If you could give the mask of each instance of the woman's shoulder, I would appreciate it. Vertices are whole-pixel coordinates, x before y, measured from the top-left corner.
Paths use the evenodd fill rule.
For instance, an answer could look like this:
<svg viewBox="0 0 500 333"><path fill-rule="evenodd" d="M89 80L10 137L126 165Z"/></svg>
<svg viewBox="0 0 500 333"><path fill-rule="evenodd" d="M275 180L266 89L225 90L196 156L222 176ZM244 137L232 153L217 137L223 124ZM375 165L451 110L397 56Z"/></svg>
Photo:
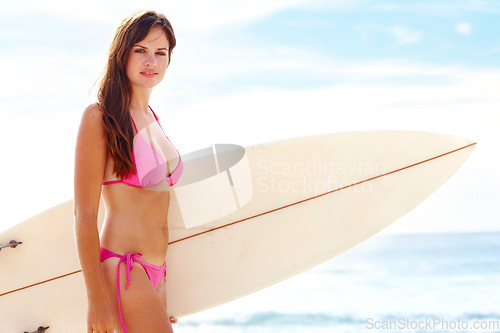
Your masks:
<svg viewBox="0 0 500 333"><path fill-rule="evenodd" d="M102 124L102 119L104 111L103 110L101 106L97 103L93 103L88 106L84 109L82 117L82 121L89 121L94 123L97 122Z"/></svg>
<svg viewBox="0 0 500 333"><path fill-rule="evenodd" d="M84 116L93 117L102 117L104 111L103 110L99 103L94 103L87 106L84 111Z"/></svg>
<svg viewBox="0 0 500 333"><path fill-rule="evenodd" d="M101 106L97 103L93 103L86 107L83 112L81 120L81 126L82 126L92 131L102 131L104 126L103 121L103 110Z"/></svg>

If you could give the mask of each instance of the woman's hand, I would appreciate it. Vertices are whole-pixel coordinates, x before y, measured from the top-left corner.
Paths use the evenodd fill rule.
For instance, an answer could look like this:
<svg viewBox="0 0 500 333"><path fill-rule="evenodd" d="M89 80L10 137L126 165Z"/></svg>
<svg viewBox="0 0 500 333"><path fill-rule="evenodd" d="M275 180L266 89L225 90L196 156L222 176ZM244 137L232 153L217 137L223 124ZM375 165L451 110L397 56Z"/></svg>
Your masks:
<svg viewBox="0 0 500 333"><path fill-rule="evenodd" d="M104 301L94 302L89 301L88 311L87 318L87 333L114 333L114 317L110 306L108 300Z"/></svg>

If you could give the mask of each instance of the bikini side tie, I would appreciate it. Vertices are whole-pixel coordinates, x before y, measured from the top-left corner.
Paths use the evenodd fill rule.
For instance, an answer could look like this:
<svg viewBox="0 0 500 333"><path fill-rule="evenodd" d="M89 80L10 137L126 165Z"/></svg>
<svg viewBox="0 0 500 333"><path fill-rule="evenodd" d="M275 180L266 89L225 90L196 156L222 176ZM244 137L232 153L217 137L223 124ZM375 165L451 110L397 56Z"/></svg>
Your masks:
<svg viewBox="0 0 500 333"><path fill-rule="evenodd" d="M127 282L125 288L126 291L131 282L130 277L130 273L133 268L133 262L142 257L141 253L135 252L137 253L127 253L123 256L120 256L119 262L117 266L117 295L119 310L120 317L120 321L125 333L128 333L128 331L123 320L122 312L121 307L120 290L119 286L120 278L120 265L123 261L126 265L126 274Z"/></svg>

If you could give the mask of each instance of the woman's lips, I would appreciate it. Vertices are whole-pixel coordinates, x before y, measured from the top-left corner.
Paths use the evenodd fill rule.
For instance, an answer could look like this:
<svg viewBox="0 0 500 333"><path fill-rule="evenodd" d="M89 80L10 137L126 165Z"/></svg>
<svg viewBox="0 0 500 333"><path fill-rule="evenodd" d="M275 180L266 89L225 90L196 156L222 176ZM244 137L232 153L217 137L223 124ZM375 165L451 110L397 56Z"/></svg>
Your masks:
<svg viewBox="0 0 500 333"><path fill-rule="evenodd" d="M157 74L158 73L152 72L141 72L141 76L142 75L149 78L154 78Z"/></svg>

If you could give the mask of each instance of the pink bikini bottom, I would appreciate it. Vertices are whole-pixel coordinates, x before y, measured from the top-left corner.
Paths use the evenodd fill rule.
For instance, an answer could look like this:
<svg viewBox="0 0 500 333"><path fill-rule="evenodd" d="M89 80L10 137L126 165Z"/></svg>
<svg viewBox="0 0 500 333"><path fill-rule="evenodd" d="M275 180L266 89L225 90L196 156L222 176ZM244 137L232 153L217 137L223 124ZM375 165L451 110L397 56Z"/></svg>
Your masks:
<svg viewBox="0 0 500 333"><path fill-rule="evenodd" d="M117 292L117 298L118 302L120 319L121 325L125 333L128 333L123 318L121 309L120 292L119 284L120 280L120 265L123 261L126 265L126 274L127 282L125 288L126 291L130 283L130 272L133 267L133 263L135 262L141 265L144 269L155 290L163 278L164 280L166 276L166 262L161 266L156 266L136 259L143 257L141 253L128 253L122 256L106 249L102 247L100 249L100 258L101 262L109 258L114 257L120 258L117 267L117 280L116 284Z"/></svg>

